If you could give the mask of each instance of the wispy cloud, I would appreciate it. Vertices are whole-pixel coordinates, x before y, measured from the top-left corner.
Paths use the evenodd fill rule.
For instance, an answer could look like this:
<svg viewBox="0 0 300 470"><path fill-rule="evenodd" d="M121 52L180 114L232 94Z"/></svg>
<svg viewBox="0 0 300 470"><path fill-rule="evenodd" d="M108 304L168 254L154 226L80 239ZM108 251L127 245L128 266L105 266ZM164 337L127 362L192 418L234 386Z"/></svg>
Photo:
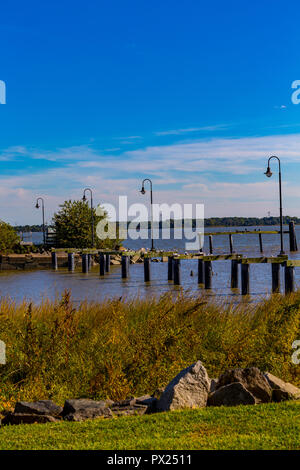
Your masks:
<svg viewBox="0 0 300 470"><path fill-rule="evenodd" d="M77 199L81 197L83 187L92 186L96 202L116 203L118 195L127 195L129 203L136 202L141 196L138 191L142 177L148 176L153 180L155 191L155 202L182 202L200 202L205 204L207 215L265 215L266 207L276 214L277 208L277 178L262 182L267 157L272 154L280 155L284 169L284 203L285 213L300 215L299 208L300 188L295 184L296 176L300 174L300 134L286 135L229 139L214 138L204 140L184 141L171 145L150 146L117 154L104 154L90 146L71 147L52 151L19 147L11 148L1 153L2 157L17 159L22 157L22 176L15 176L16 161L11 163L11 176L0 175L0 205L1 217L14 222L39 221L39 214L33 208L33 202L39 194L45 197L48 214L57 210L58 203L70 198ZM49 161L49 166L43 165L43 169L34 167L37 158ZM286 180L288 173L291 180Z"/></svg>
<svg viewBox="0 0 300 470"><path fill-rule="evenodd" d="M217 125L199 127L185 128L162 131L160 131L154 132L154 135L158 136L179 135L190 133L201 132L206 132L204 131L212 132L214 131L223 129L228 128L228 125L222 124Z"/></svg>

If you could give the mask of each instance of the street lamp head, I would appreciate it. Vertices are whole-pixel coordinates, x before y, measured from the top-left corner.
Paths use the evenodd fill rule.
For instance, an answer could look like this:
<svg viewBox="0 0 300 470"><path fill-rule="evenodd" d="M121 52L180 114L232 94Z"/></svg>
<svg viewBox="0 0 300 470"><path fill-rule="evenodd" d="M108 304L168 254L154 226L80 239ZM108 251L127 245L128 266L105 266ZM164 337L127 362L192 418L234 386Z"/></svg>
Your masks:
<svg viewBox="0 0 300 470"><path fill-rule="evenodd" d="M268 165L267 170L264 174L268 177L271 177L272 175L272 173L269 166Z"/></svg>
<svg viewBox="0 0 300 470"><path fill-rule="evenodd" d="M144 188L144 186L143 186L140 192L142 192L140 193L144 195L146 192Z"/></svg>
<svg viewBox="0 0 300 470"><path fill-rule="evenodd" d="M84 193L82 200L85 201L86 201L86 197Z"/></svg>
<svg viewBox="0 0 300 470"><path fill-rule="evenodd" d="M35 206L37 210L38 208L39 210L40 205L39 207L38 201Z"/></svg>

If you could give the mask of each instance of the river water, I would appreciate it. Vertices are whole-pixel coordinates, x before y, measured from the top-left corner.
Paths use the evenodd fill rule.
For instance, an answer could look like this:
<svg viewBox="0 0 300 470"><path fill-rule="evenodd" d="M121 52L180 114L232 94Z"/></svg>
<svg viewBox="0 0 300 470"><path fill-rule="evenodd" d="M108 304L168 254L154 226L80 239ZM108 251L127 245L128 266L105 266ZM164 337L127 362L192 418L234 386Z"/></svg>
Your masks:
<svg viewBox="0 0 300 470"><path fill-rule="evenodd" d="M181 270L182 286L174 286L172 282L167 282L167 263L155 262L151 263L151 282L146 284L143 280L143 264L130 265L130 277L125 280L121 279L121 266L111 266L111 272L100 279L98 267L94 267L88 274L82 274L80 268L73 273L63 268L56 271L49 270L21 271L0 271L0 297L7 296L18 302L24 299L39 303L45 298L56 299L66 289L71 291L73 300L78 303L85 300L98 301L108 298L117 297L127 298L135 296L142 297L161 294L167 292L177 292L184 289L196 294L203 293L204 289L197 284L197 260L181 260ZM239 290L230 289L230 261L214 261L213 268L212 290L205 292L222 300L236 300L240 299ZM252 264L250 268L250 288L251 298L255 300L270 295L271 287L271 264ZM226 234L213 237L214 249L214 254L229 253L228 231L261 229L262 230L278 230L280 227L218 227L206 228L206 232L221 232ZM260 256L258 236L250 234L242 235L233 235L234 251L245 256ZM160 239L155 241L155 248L165 250L171 250L175 249L179 252L185 252L187 239L178 239L181 233L180 229L171 230L171 239L164 239L166 232L160 233ZM279 253L280 245L280 235L263 235L264 255L275 256ZM128 239L123 244L130 249L149 248L152 241L143 239L134 240ZM287 233L284 237L285 250L291 259L300 259L300 253L290 253ZM32 242L37 243L42 240L42 233L33 233ZM296 285L300 285L300 268L295 268ZM300 249L300 226L296 226L298 245ZM208 254L208 237L205 237L204 252ZM281 268L282 289L283 287L283 268ZM148 231L143 231L144 236Z"/></svg>

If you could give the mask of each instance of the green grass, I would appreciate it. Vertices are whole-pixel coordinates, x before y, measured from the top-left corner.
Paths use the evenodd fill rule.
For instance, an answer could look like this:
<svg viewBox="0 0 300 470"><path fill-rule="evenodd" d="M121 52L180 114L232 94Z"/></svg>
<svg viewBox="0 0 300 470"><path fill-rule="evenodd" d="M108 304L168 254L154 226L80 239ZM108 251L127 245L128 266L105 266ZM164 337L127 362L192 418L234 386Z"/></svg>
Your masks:
<svg viewBox="0 0 300 470"><path fill-rule="evenodd" d="M210 408L196 410L178 411L142 416L116 418L111 420L98 419L79 423L62 422L57 423L9 426L0 428L0 450L31 450L40 449L55 450L59 449L68 450L77 449L96 450L100 449L113 450L162 450L186 450L214 449L218 450L261 449L300 449L300 402L284 402L286 403L249 406Z"/></svg>

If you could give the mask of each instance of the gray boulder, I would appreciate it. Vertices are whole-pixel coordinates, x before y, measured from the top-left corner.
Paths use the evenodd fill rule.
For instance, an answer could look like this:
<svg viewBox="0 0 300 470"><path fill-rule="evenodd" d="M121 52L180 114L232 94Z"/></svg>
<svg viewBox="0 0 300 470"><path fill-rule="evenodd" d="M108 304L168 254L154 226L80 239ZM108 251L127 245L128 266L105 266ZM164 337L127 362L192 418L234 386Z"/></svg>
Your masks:
<svg viewBox="0 0 300 470"><path fill-rule="evenodd" d="M34 402L29 402L21 401L17 402L15 406L14 413L19 414L30 414L41 415L58 416L62 413L63 409L61 406L56 405L53 401L49 400L42 400Z"/></svg>
<svg viewBox="0 0 300 470"><path fill-rule="evenodd" d="M240 382L236 382L220 387L216 391L209 395L208 402L208 406L227 406L248 405L257 403L254 397Z"/></svg>
<svg viewBox="0 0 300 470"><path fill-rule="evenodd" d="M110 409L105 401L96 401L88 399L74 399L70 400L66 400L62 413L63 419L69 421L83 421L87 419L92 419L100 417L107 418L111 418L113 415Z"/></svg>
<svg viewBox="0 0 300 470"><path fill-rule="evenodd" d="M216 390L226 385L233 383L240 382L254 397L257 403L266 403L271 401L272 391L269 383L264 375L258 368L254 367L242 369L236 369L228 370L220 376L216 385Z"/></svg>
<svg viewBox="0 0 300 470"><path fill-rule="evenodd" d="M278 402L288 400L295 400L300 399L300 389L292 384L285 382L279 378L267 372L264 374L268 382L272 389L272 401Z"/></svg>
<svg viewBox="0 0 300 470"><path fill-rule="evenodd" d="M201 361L197 361L196 363L183 370L168 384L157 403L157 411L164 411L188 408L196 408L205 407L207 403L207 400L210 387L210 380L206 370Z"/></svg>

